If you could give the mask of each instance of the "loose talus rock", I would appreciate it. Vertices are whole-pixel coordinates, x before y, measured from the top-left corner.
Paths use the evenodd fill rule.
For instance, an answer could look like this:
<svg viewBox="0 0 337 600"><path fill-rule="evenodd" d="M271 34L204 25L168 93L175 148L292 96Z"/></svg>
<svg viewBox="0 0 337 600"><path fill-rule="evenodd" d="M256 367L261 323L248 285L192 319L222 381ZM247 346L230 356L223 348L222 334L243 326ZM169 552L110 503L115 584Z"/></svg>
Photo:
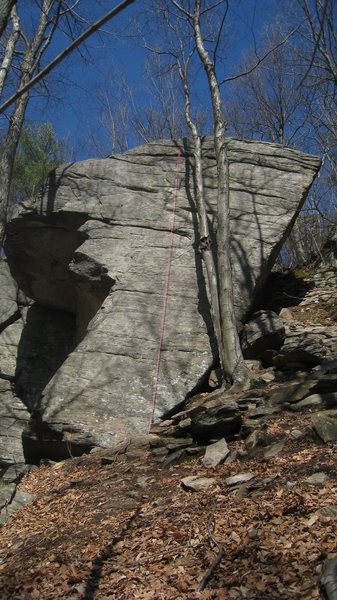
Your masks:
<svg viewBox="0 0 337 600"><path fill-rule="evenodd" d="M327 600L337 600L337 556L324 562L322 575L321 580L321 584L326 594Z"/></svg>

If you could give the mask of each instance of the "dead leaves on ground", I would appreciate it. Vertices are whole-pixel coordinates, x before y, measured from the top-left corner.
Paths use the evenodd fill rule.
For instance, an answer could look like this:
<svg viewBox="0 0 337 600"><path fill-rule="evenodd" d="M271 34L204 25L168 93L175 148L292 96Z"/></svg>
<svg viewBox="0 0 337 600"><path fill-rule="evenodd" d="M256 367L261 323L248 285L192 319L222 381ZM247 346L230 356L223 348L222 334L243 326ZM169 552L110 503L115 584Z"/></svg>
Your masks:
<svg viewBox="0 0 337 600"><path fill-rule="evenodd" d="M29 473L20 486L36 494L36 500L14 516L2 530L0 561L1 598L5 600L109 599L170 600L212 600L320 598L319 580L324 559L337 553L336 517L319 512L322 507L337 505L336 446L320 445L308 435L294 442L287 434L292 427L306 427L310 417L301 415L283 415L268 424L268 432L276 440L285 435L288 442L279 457L263 460L263 452L243 462L236 461L207 471L197 459L165 470L148 455L146 461L129 461L121 456L113 465L101 465L99 455L91 455ZM214 536L222 546L224 554L206 589L201 593L194 592L218 552L209 539L209 520L213 510ZM210 490L196 493L184 491L180 485L181 478L192 474L215 477L216 482ZM254 472L254 481L244 489L231 491L225 483L225 478L247 470ZM304 481L311 473L323 470L330 476L325 487L308 486ZM233 441L232 448L242 443ZM138 485L146 477L146 485Z"/></svg>

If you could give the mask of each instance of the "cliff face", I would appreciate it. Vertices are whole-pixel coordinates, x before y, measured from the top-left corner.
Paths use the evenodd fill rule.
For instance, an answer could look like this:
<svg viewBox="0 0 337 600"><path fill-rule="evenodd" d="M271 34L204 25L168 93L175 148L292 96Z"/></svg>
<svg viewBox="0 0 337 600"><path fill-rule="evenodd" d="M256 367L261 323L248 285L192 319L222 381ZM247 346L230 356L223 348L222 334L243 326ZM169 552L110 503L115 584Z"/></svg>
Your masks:
<svg viewBox="0 0 337 600"><path fill-rule="evenodd" d="M32 414L31 427L25 444L41 455L44 447L54 457L95 445L109 445L117 439L147 430L152 410L153 379L163 314L163 290L170 266L168 297L156 401L153 413L158 417L182 402L208 375L215 358L215 345L201 258L198 249L197 221L193 187L193 169L190 142L183 140L181 163L177 162L177 143L164 141L134 149L120 156L63 165L51 174L43 195L27 206L22 206L7 228L6 250L10 269L20 288L41 306L26 306L17 369L17 390ZM318 158L271 144L229 140L232 253L237 320L240 324L248 312L256 293L260 289L301 206L319 166ZM216 168L211 139L204 140L204 170L206 199L213 235L216 231ZM175 193L177 205L172 234L172 212Z"/></svg>

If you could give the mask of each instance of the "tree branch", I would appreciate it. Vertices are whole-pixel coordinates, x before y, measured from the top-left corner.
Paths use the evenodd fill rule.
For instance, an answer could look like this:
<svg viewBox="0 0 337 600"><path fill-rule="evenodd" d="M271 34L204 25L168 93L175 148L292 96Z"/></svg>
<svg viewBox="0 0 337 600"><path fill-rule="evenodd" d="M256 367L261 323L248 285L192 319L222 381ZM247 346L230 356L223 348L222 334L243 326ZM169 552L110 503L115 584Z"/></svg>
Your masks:
<svg viewBox="0 0 337 600"><path fill-rule="evenodd" d="M191 19L193 15L190 13L185 9L175 0L171 0L173 5L182 13L186 15L189 19Z"/></svg>
<svg viewBox="0 0 337 600"><path fill-rule="evenodd" d="M1 2L0 13L0 37L1 37L6 28L7 24L8 16L9 18L12 9L16 3L16 0L4 0Z"/></svg>
<svg viewBox="0 0 337 600"><path fill-rule="evenodd" d="M222 0L220 0L214 4L210 6L205 8L205 9L200 11L200 16L202 16L208 12L212 11L220 5L224 3L224 1L225 1L226 5L226 14L227 12L229 7L228 4L228 0Z"/></svg>
<svg viewBox="0 0 337 600"><path fill-rule="evenodd" d="M210 527L208 533L208 537L210 542L217 547L218 552L216 556L211 563L205 574L201 580L198 586L196 591L199 592L203 591L212 577L216 569L219 565L221 561L224 554L223 548L219 541L215 538L213 534L214 528L214 508L210 521ZM336 598L331 598L331 600L336 600Z"/></svg>
<svg viewBox="0 0 337 600"><path fill-rule="evenodd" d="M217 56L218 50L223 29L227 16L229 8L229 5L227 1L226 3L226 7L225 11L221 20L221 23L218 32L217 38L213 52L213 60L214 68L216 68Z"/></svg>
<svg viewBox="0 0 337 600"><path fill-rule="evenodd" d="M54 19L51 21L52 25L48 35L47 36L38 53L37 54L34 64L33 69L33 73L37 66L38 66L42 56L45 51L50 44L56 29L57 28L60 15L60 4L57 9L57 12Z"/></svg>
<svg viewBox="0 0 337 600"><path fill-rule="evenodd" d="M285 44L288 40L299 28L299 26L294 29L282 40L278 43L272 48L267 51L252 67L238 74L224 78L223 80L219 82L219 86L220 86L229 81L233 81L247 75L251 74L267 57L280 47Z"/></svg>
<svg viewBox="0 0 337 600"><path fill-rule="evenodd" d="M93 24L65 49L52 61L25 85L14 94L4 103L0 107L0 113L4 112L11 105L19 98L28 91L39 81L48 74L59 64L78 46L102 26L130 5L136 1L134 0L123 0L121 3L107 13L103 17Z"/></svg>
<svg viewBox="0 0 337 600"><path fill-rule="evenodd" d="M311 17L310 10L308 5L307 0L304 0L302 4L302 9L305 15L309 25L312 35L312 39L314 43L314 47L312 53L311 59L306 71L299 84L298 83L298 87L302 86L304 82L312 68L314 63L317 50L321 51L320 46L320 42L322 34L323 34L325 18L328 4L328 0L325 0L322 17L321 20L316 3L316 9L318 20L320 27L318 33L315 28L313 20Z"/></svg>

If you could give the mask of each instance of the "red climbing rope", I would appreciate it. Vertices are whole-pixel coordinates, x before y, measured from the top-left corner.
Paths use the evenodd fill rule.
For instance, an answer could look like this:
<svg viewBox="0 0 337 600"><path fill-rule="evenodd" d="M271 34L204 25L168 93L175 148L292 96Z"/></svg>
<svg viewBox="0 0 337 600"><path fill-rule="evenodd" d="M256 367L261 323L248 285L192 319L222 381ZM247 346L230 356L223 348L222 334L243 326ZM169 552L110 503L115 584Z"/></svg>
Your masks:
<svg viewBox="0 0 337 600"><path fill-rule="evenodd" d="M180 183L181 148L178 144L178 153L176 163L176 167L175 186L173 194L173 203L171 215L171 222L169 230L170 235L167 265L163 291L163 299L162 312L159 335L154 371L152 379L152 388L151 411L148 430L150 431L153 421L156 406L158 383L161 359L161 352L164 336L165 325L168 301L168 295L171 272L174 237L174 230L177 202L177 196Z"/></svg>

